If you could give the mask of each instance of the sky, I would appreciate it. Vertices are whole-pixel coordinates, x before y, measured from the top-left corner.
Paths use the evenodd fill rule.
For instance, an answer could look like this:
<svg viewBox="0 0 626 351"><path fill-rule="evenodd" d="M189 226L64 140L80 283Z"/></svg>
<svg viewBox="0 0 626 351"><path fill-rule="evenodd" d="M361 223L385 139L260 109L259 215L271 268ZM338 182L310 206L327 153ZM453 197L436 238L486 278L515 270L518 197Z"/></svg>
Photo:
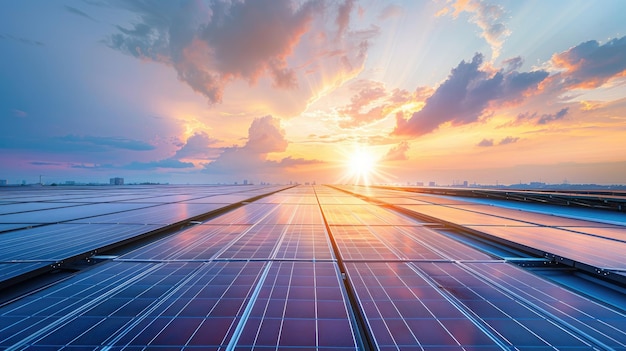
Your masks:
<svg viewBox="0 0 626 351"><path fill-rule="evenodd" d="M27 0L0 2L0 178L11 184L27 183L106 182L112 177L123 177L126 182L154 182L180 184L314 182L325 183L413 184L435 182L442 185L468 184L567 183L626 184L626 20L626 0L479 1L475 0L438 1L209 0Z"/></svg>

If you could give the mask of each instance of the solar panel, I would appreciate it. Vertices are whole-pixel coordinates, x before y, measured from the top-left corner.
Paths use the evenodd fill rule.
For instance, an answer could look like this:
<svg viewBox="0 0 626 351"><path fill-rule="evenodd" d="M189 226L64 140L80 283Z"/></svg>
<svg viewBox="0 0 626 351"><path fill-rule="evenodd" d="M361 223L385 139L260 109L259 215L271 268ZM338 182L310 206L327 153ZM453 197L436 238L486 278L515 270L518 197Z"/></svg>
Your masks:
<svg viewBox="0 0 626 351"><path fill-rule="evenodd" d="M0 261L19 260L48 260L57 261L97 249L150 231L158 228L158 226L145 225L83 224L56 224L0 234L0 242L2 246L0 253Z"/></svg>
<svg viewBox="0 0 626 351"><path fill-rule="evenodd" d="M366 344L377 350L461 350L626 349L625 314L619 308L573 291L460 242L445 231L330 188L300 186L250 203L211 219L184 228L69 276L61 281L0 306L0 348L43 350L56 349L142 350L146 349L259 350L362 350ZM163 203L137 216L142 210L120 213L121 222L133 220L138 224L110 224L64 223L0 234L10 251L0 251L0 274L46 266L59 256L132 235L136 229L160 228L140 223L192 216L220 189L180 188L160 194L170 199L187 198L184 203ZM481 223L474 228L540 246L558 235L571 241L560 245L582 256L593 257L581 246L591 240L619 242L620 228L599 226L559 228L528 224L509 226L495 224L500 220L514 220L442 206L441 214L464 213L458 220L473 223L477 215L496 219L488 225ZM369 189L369 197L394 199L397 193ZM149 194L138 191L129 203L139 204ZM25 260L8 264L11 257L21 257ZM170 215L155 209L172 209Z"/></svg>
<svg viewBox="0 0 626 351"><path fill-rule="evenodd" d="M542 227L482 227L478 230L488 234L543 251L548 254L569 259L595 267L619 270L626 270L626 260L624 260L624 252L626 252L626 242L618 241L576 233L556 228Z"/></svg>
<svg viewBox="0 0 626 351"><path fill-rule="evenodd" d="M17 261L13 260L10 262L0 262L0 282L15 278L30 272L35 271L42 268L48 267L52 262L43 262Z"/></svg>

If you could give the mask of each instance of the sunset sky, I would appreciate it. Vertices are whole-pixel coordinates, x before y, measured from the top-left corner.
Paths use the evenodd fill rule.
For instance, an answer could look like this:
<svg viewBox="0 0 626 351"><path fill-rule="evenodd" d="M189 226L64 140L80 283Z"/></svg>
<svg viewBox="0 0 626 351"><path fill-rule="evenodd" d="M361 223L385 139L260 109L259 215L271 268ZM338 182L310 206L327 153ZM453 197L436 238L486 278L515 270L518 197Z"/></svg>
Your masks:
<svg viewBox="0 0 626 351"><path fill-rule="evenodd" d="M0 2L0 177L10 184L38 182L40 174L45 182L108 182L109 177L123 177L128 182L212 183L237 181L343 183L359 181L406 184L415 182L504 184L524 182L626 184L626 0L477 1L473 0L445 1L304 1L270 0L227 1L69 0L65 1L27 0Z"/></svg>

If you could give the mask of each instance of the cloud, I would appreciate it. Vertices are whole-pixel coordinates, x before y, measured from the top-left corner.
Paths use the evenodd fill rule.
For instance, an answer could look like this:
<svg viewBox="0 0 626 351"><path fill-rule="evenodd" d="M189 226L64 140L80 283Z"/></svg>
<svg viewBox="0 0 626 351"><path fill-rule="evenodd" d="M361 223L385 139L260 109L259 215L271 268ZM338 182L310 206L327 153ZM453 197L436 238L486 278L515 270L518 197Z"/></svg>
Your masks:
<svg viewBox="0 0 626 351"><path fill-rule="evenodd" d="M0 34L0 39L6 39L15 41L22 44L34 46L42 46L46 45L43 42L15 36L8 34Z"/></svg>
<svg viewBox="0 0 626 351"><path fill-rule="evenodd" d="M239 147L235 146L223 149L223 151L216 160L206 165L204 171L213 174L224 174L255 175L276 173L276 169L283 169L292 168L303 165L308 165L322 162L317 160L309 160L298 158L287 157L279 161L267 160L267 154L275 152L284 152L287 148L288 142L285 138L285 132L280 125L280 120L269 115L263 117L257 118L253 121L248 131L248 139L244 146Z"/></svg>
<svg viewBox="0 0 626 351"><path fill-rule="evenodd" d="M294 158L289 156L279 161L265 161L265 167L282 169L289 168L295 168L299 166L320 164L324 162L319 160L314 159Z"/></svg>
<svg viewBox="0 0 626 351"><path fill-rule="evenodd" d="M507 137L506 137L499 142L499 145L505 145L515 143L521 138L517 137L513 137L509 136Z"/></svg>
<svg viewBox="0 0 626 351"><path fill-rule="evenodd" d="M471 21L481 29L481 35L490 46L492 50L492 60L498 57L505 38L509 36L511 32L506 26L504 19L506 12L502 6L488 3L484 1L474 0L458 0L451 5L454 10L452 14L455 18L462 12L468 12L471 16ZM447 7L438 12L437 16L445 15L451 12Z"/></svg>
<svg viewBox="0 0 626 351"><path fill-rule="evenodd" d="M309 83L333 77L342 81L352 78L363 66L369 39L379 32L351 31L349 26L354 4L352 0L339 3L327 4L320 0L297 1L285 0L250 0L246 1L214 1L210 2L194 1L139 1L127 2L120 4L140 18L138 22L129 27L118 26L117 31L106 40L109 47L141 59L154 61L170 66L176 70L178 78L198 93L204 95L210 104L222 102L225 88L235 80L243 80L254 86L263 78L270 78L273 88L300 92L291 96L307 100L316 93L315 88L326 88ZM300 81L311 74L317 74L316 79L307 79L308 84L300 87Z"/></svg>
<svg viewBox="0 0 626 351"><path fill-rule="evenodd" d="M494 146L494 142L493 139L483 139L482 141L477 144L477 146L482 147L490 147Z"/></svg>
<svg viewBox="0 0 626 351"><path fill-rule="evenodd" d="M485 111L489 105L518 102L522 100L528 92L536 89L538 84L544 80L549 74L544 71L523 72L502 70L492 73L479 69L484 59L481 54L476 54L470 63L463 61L455 68L451 72L446 81L442 83L426 101L423 109L415 113L406 121L402 115L396 116L397 126L392 134L418 136L429 133L435 130L441 125L448 122L454 125L461 125L476 122Z"/></svg>
<svg viewBox="0 0 626 351"><path fill-rule="evenodd" d="M343 118L339 122L340 128L352 128L367 124L383 119L390 113L404 104L415 100L417 93L413 94L405 90L399 89L395 89L391 92L387 90L383 83L375 81L365 80L359 80L354 84L352 89L356 91L356 94L352 96L350 104L338 109L338 114Z"/></svg>
<svg viewBox="0 0 626 351"><path fill-rule="evenodd" d="M64 8L66 11L72 14L88 19L95 22L99 22L86 13L76 8L69 6L65 5Z"/></svg>
<svg viewBox="0 0 626 351"><path fill-rule="evenodd" d="M157 147L143 141L118 137L77 136L72 134L60 137L19 137L13 136L4 138L0 138L0 149L31 150L37 150L52 153L73 153L96 152L102 152L123 150L138 151L146 151L155 150Z"/></svg>
<svg viewBox="0 0 626 351"><path fill-rule="evenodd" d="M117 149L137 151L146 151L156 149L153 145L142 141L124 138L116 137L79 136L70 134L63 137L57 138L63 142L73 144L73 147L83 147L89 149Z"/></svg>
<svg viewBox="0 0 626 351"><path fill-rule="evenodd" d="M168 169L176 169L193 168L196 166L190 162L183 162L175 159L169 158L171 159L158 160L160 161L140 162L136 161L124 166L120 167L121 169L134 170L152 170L165 168Z"/></svg>
<svg viewBox="0 0 626 351"><path fill-rule="evenodd" d="M287 88L294 86L295 78L293 70L287 67L286 59L293 51L295 46L310 24L314 13L322 8L315 2L304 2L297 10L289 0L258 0L256 1L214 2L207 4L199 1L177 2L130 2L127 8L140 15L141 21L129 29L118 27L120 32L110 37L109 46L139 58L161 62L172 66L176 69L179 79L185 82L196 91L206 96L211 103L221 102L225 84L235 79L244 79L254 84L263 74L268 74L273 78L275 86Z"/></svg>
<svg viewBox="0 0 626 351"><path fill-rule="evenodd" d="M405 141L401 141L399 144L391 148L383 158L382 161L391 161L408 160L408 156L407 153L410 148L409 142Z"/></svg>
<svg viewBox="0 0 626 351"><path fill-rule="evenodd" d="M508 136L498 141L497 145L501 146L516 143L521 138L517 137L514 137ZM492 147L496 145L494 139L490 139L484 138L484 139L480 141L477 145L477 146L482 147Z"/></svg>
<svg viewBox="0 0 626 351"><path fill-rule="evenodd" d="M518 115L516 120L513 124L521 124L527 122L533 123L537 125L544 125L556 121L563 119L569 112L569 108L564 108L553 114L546 114L538 115L536 112L531 114L529 113L523 113Z"/></svg>
<svg viewBox="0 0 626 351"><path fill-rule="evenodd" d="M243 148L253 153L263 155L272 152L282 152L286 150L288 143L285 137L285 131L280 126L280 120L269 115L254 120L248 130L248 141Z"/></svg>
<svg viewBox="0 0 626 351"><path fill-rule="evenodd" d="M198 132L188 138L186 142L178 145L180 147L172 158L176 160L189 159L200 159L209 160L217 158L221 150L210 146L218 142L219 140L209 137L209 135L203 132Z"/></svg>
<svg viewBox="0 0 626 351"><path fill-rule="evenodd" d="M552 56L551 62L554 67L564 71L556 77L560 79L563 86L569 88L579 88L590 89L600 87L612 78L626 76L626 36L620 38L616 38L609 41L602 45L596 40L591 40L580 44L564 52Z"/></svg>
<svg viewBox="0 0 626 351"><path fill-rule="evenodd" d="M378 16L379 21L380 20L385 20L396 17L400 17L403 13L403 11L404 11L402 7L394 4L389 4L382 10Z"/></svg>
<svg viewBox="0 0 626 351"><path fill-rule="evenodd" d="M22 118L24 118L28 116L28 113L24 111L17 109L12 109L11 112L12 112L14 116Z"/></svg>
<svg viewBox="0 0 626 351"><path fill-rule="evenodd" d="M350 14L354 6L354 0L346 0L341 4L340 4L338 8L336 22L338 29L337 33L338 37L342 37L348 28L350 21Z"/></svg>

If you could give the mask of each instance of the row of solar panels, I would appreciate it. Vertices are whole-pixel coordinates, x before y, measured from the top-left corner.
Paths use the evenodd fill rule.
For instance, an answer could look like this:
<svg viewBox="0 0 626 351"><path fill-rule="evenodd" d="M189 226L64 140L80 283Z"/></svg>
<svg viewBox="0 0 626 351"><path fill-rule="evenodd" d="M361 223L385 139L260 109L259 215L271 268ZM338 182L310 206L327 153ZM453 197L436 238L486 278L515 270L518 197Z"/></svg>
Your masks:
<svg viewBox="0 0 626 351"><path fill-rule="evenodd" d="M490 238L551 259L561 263L585 269L604 278L626 284L626 227L615 222L615 224L604 221L585 220L558 216L542 213L536 213L475 203L451 198L412 193L404 193L393 190L369 188L366 196L427 218L431 217L446 222L463 227ZM365 194L361 187L342 188L360 194ZM399 194L405 194L403 201L398 201Z"/></svg>
<svg viewBox="0 0 626 351"><path fill-rule="evenodd" d="M155 187L126 187L44 188L7 188L0 193L0 276L0 286L18 281L32 273L37 274L58 268L72 258L92 255L106 248L158 231L166 227L188 222L190 219L279 190L285 187L217 187L196 187L159 186Z"/></svg>
<svg viewBox="0 0 626 351"><path fill-rule="evenodd" d="M316 350L461 350L626 349L625 312L567 290L514 265L463 244L428 227L426 223L375 206L332 189L321 187L298 187L283 191L153 242L73 276L50 287L0 307L0 346L9 349L73 349L142 350L148 347L167 349L250 350L255 349Z"/></svg>

